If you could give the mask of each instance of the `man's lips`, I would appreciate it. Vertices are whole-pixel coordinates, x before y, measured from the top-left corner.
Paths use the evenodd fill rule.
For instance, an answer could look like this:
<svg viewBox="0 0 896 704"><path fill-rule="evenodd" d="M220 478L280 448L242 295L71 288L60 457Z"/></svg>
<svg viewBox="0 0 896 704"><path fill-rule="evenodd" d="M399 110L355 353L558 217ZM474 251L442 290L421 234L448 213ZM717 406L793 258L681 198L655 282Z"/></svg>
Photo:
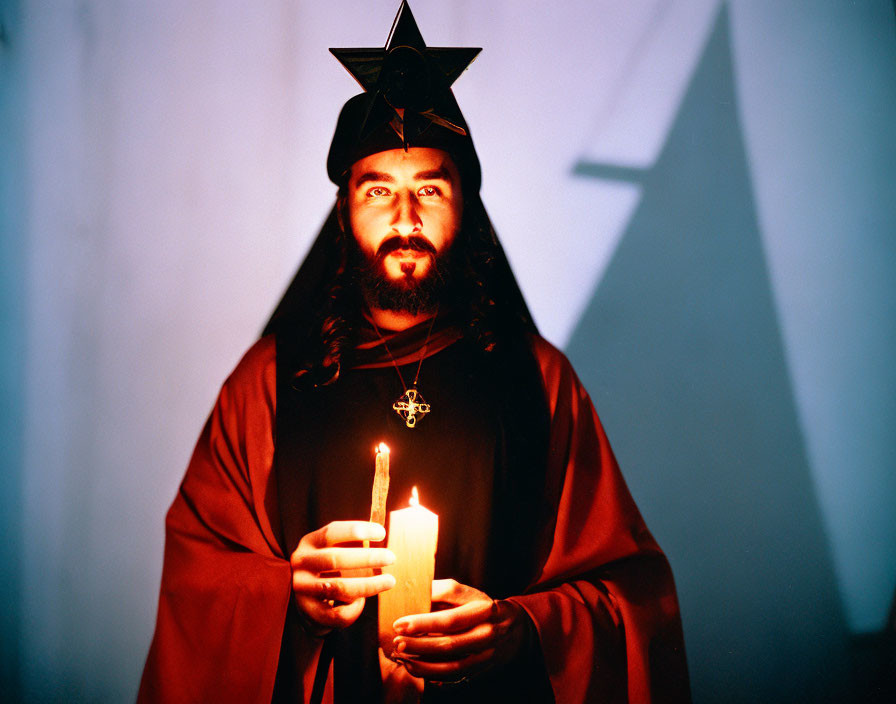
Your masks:
<svg viewBox="0 0 896 704"><path fill-rule="evenodd" d="M392 256L401 259L416 259L428 257L429 253L418 249L403 248L390 251L386 256Z"/></svg>

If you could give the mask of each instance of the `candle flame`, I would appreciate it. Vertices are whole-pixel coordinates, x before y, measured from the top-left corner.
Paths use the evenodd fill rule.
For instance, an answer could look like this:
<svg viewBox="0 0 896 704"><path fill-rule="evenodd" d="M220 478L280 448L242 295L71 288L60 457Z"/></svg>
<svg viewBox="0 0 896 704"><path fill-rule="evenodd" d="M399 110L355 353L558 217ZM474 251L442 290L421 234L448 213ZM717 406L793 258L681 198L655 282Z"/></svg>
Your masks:
<svg viewBox="0 0 896 704"><path fill-rule="evenodd" d="M419 500L418 491L416 485L412 489L411 497L409 503L410 506L419 506Z"/></svg>
<svg viewBox="0 0 896 704"><path fill-rule="evenodd" d="M385 443L381 442L375 449L377 454L383 453L387 454L391 452L389 448Z"/></svg>

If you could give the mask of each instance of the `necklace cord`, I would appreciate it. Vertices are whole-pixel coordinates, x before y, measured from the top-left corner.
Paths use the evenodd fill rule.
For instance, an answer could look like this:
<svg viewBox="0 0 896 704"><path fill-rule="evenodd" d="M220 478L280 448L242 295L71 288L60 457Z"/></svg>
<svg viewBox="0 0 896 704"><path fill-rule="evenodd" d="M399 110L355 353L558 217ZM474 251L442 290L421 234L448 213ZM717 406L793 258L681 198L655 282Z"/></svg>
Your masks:
<svg viewBox="0 0 896 704"><path fill-rule="evenodd" d="M439 308L437 307L436 311L431 320L427 335L422 350L413 382L411 387L415 388L417 384L424 357L425 358L435 321L438 316ZM370 320L388 355L400 379L403 388L407 389L408 387L404 380L403 376L397 363L384 337L376 324L371 310L371 316Z"/></svg>

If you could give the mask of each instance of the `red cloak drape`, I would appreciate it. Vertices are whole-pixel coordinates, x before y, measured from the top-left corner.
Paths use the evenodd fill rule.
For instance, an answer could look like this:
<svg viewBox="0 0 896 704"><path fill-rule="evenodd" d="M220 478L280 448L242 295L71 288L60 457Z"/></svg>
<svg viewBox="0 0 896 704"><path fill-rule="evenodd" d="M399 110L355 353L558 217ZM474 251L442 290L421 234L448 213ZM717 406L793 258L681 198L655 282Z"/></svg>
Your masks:
<svg viewBox="0 0 896 704"><path fill-rule="evenodd" d="M224 385L199 440L174 503L167 514L165 554L156 629L139 689L138 702L271 702L291 585L290 565L278 545L265 507L276 501L272 469L276 399L275 342L269 335L253 346ZM671 572L661 551L648 532L627 489L591 401L563 354L537 336L532 343L541 369L551 417L550 448L546 492L559 493L558 514L550 553L537 580L524 594L511 598L524 608L535 623L556 700L561 703L622 701L641 702L686 702L689 696L680 620ZM314 644L309 643L309 667L315 667Z"/></svg>

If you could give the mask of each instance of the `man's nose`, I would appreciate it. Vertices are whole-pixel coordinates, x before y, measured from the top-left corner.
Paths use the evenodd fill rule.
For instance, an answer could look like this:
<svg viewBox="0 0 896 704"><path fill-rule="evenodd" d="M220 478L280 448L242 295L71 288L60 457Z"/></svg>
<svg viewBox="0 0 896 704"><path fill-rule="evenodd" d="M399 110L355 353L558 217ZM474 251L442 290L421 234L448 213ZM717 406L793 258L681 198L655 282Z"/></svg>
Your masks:
<svg viewBox="0 0 896 704"><path fill-rule="evenodd" d="M396 200L394 216L391 224L394 231L399 235L405 237L421 232L422 223L419 216L417 199L413 193L409 193L399 194Z"/></svg>

